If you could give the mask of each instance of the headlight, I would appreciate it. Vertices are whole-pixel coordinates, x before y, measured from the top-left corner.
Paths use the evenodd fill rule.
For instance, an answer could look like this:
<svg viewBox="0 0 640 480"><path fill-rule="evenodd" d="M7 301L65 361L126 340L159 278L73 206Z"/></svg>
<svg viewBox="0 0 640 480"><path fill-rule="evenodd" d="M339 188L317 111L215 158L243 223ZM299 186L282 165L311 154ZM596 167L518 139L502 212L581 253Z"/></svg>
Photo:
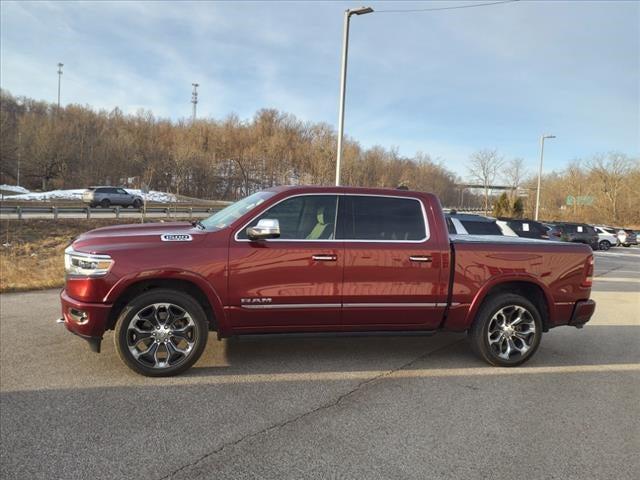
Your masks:
<svg viewBox="0 0 640 480"><path fill-rule="evenodd" d="M107 274L115 261L108 255L88 254L79 252L75 252L70 245L65 251L65 270L67 274L77 276L101 277Z"/></svg>

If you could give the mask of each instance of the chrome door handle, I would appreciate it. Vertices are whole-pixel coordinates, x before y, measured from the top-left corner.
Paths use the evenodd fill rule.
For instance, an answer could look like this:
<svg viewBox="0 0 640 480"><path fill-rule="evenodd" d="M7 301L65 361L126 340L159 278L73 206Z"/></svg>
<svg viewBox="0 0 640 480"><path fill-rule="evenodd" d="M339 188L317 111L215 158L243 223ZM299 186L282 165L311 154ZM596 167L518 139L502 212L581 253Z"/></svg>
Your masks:
<svg viewBox="0 0 640 480"><path fill-rule="evenodd" d="M316 254L318 255L313 255L312 258L315 261L336 261L338 256L334 255L322 254Z"/></svg>
<svg viewBox="0 0 640 480"><path fill-rule="evenodd" d="M419 256L418 255L416 256L411 256L409 257L410 261L415 262L425 262L427 263L432 262L432 257L427 255L423 255Z"/></svg>

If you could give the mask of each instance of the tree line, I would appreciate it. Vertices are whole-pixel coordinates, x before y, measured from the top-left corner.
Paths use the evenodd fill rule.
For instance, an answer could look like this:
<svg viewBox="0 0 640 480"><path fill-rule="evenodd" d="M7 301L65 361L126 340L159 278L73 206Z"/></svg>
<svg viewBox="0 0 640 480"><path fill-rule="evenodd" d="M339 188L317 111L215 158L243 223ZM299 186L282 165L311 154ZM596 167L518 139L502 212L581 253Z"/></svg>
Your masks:
<svg viewBox="0 0 640 480"><path fill-rule="evenodd" d="M30 189L81 188L92 185L144 186L194 198L235 200L260 189L283 184L306 184L333 185L335 178L336 131L326 123L303 121L290 114L271 109L260 109L249 121L232 114L221 120L209 119L171 121L156 117L148 110L127 116L118 109L97 111L85 106L71 105L58 109L56 105L0 91L0 183L15 184L20 170L20 184ZM355 139L346 138L344 144L341 184L346 185L394 188L403 185L411 189L435 193L447 207L483 207L490 214L502 192L490 190L490 185L501 184L509 187L507 202L500 200L499 213L532 218L534 212L537 177L524 169L524 159L505 159L497 150L481 149L470 155L466 180L481 185L481 189L465 190L457 185L463 182L450 170L424 152L408 157L400 155L397 150L380 147L363 148ZM637 201L640 172L638 160L621 153L610 153L570 162L565 170L544 175L541 192L541 218L639 225L640 217Z"/></svg>
<svg viewBox="0 0 640 480"><path fill-rule="evenodd" d="M117 108L109 112L73 105L58 109L55 105L26 98L16 98L2 91L0 100L2 183L15 183L20 160L21 183L28 188L76 188L97 184L133 186L149 185L155 189L203 199L237 199L262 188L285 184L308 184L331 185L335 180L336 133L329 124L301 121L292 115L271 109L259 110L251 120L245 122L233 114L222 120L208 119L174 122L154 117L149 111L126 116ZM455 175L427 155L419 154L412 158L402 157L396 150L379 147L364 148L353 139L345 139L341 184L393 188L401 185L438 194L443 202L454 202L457 197Z"/></svg>

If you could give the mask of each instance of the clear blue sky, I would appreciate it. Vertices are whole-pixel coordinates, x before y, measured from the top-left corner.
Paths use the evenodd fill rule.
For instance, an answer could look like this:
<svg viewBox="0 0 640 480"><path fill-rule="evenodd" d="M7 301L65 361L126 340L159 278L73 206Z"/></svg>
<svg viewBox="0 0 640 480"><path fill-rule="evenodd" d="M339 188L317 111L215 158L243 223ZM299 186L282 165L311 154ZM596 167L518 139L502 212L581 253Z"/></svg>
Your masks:
<svg viewBox="0 0 640 480"><path fill-rule="evenodd" d="M352 19L345 133L366 145L396 146L404 156L423 150L465 177L467 156L478 148L497 148L506 158L523 157L530 171L536 167L539 135L548 132L558 136L545 150L545 170L561 169L572 159L614 150L636 157L640 155L640 6L638 2L523 1L495 6L436 12L412 13L376 13ZM12 93L55 102L57 89L56 63L64 62L62 101L133 112L142 108L173 120L190 116L191 82L200 82L199 116L221 118L232 112L249 119L258 108L272 107L295 114L298 118L336 125L343 9L365 3L377 10L450 6L474 2L212 2L1 2L1 86Z"/></svg>

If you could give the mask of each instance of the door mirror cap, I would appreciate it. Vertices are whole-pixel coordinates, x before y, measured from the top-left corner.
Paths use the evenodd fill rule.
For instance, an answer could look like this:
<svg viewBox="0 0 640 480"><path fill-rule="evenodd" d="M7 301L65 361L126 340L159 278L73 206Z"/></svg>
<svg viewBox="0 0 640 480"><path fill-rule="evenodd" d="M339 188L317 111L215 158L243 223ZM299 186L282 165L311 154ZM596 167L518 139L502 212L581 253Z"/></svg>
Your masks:
<svg viewBox="0 0 640 480"><path fill-rule="evenodd" d="M256 226L247 228L246 232L248 239L253 240L260 240L280 237L280 232L279 221L276 219L262 219L258 221Z"/></svg>

